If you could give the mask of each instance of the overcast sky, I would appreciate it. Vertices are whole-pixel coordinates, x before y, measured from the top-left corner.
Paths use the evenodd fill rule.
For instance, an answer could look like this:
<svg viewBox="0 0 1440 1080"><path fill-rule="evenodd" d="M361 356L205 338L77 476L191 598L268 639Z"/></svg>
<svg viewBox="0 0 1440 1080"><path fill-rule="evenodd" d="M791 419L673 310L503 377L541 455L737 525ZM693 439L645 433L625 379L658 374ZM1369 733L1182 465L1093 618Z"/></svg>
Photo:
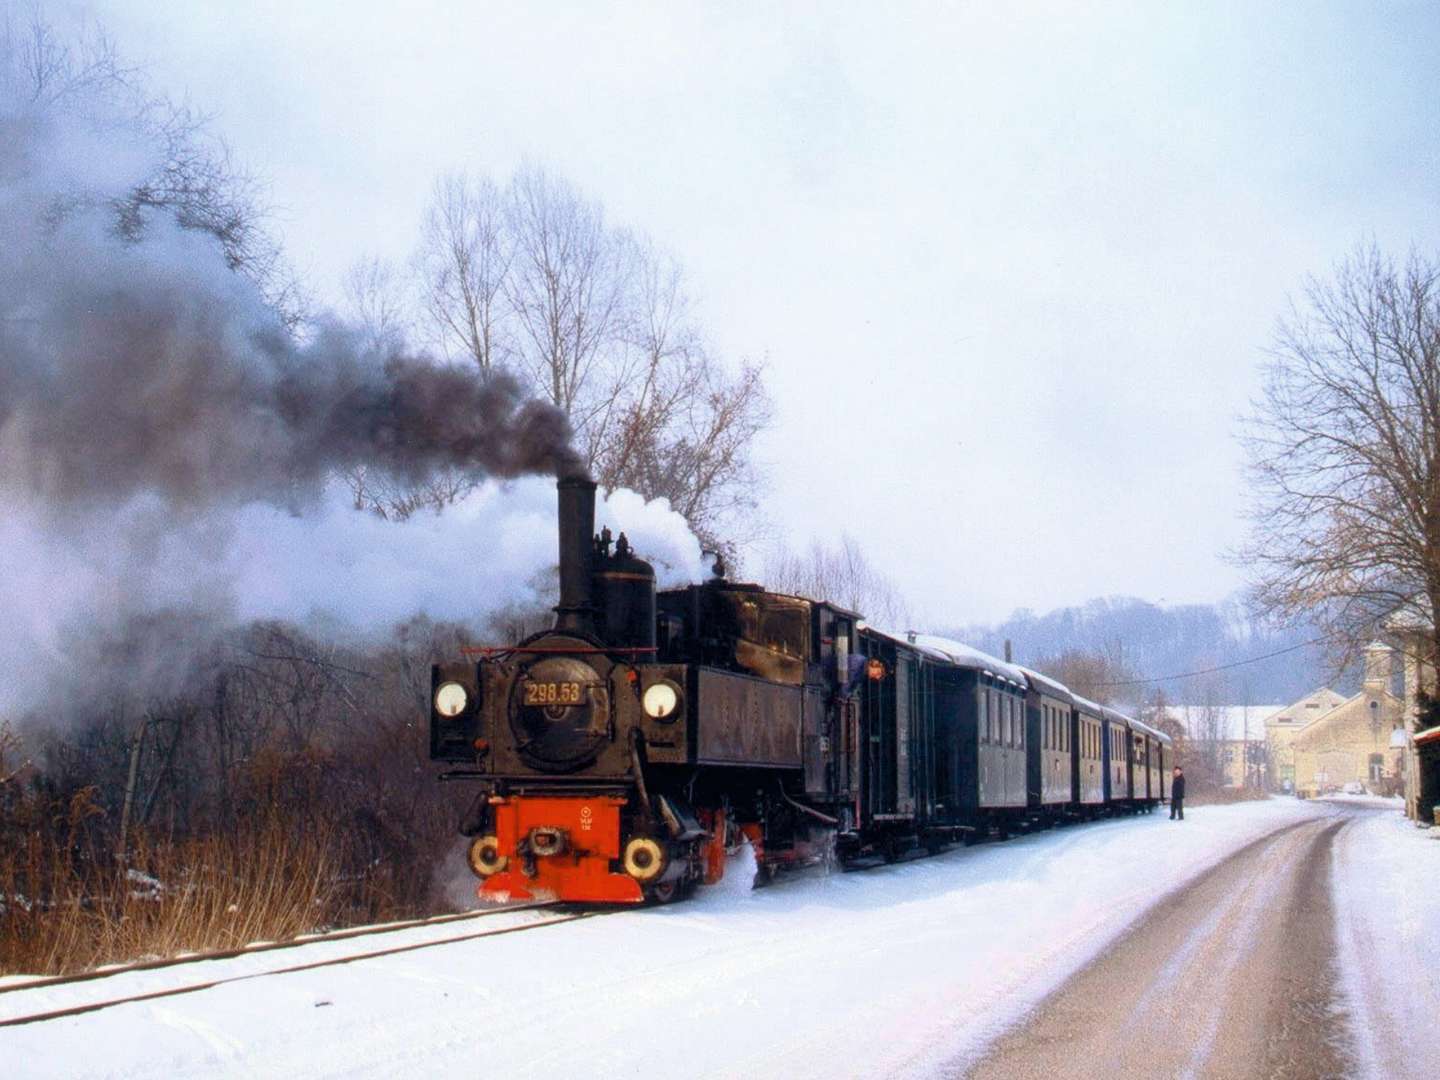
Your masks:
<svg viewBox="0 0 1440 1080"><path fill-rule="evenodd" d="M169 93L186 93L271 187L287 249L320 298L335 298L342 271L362 254L406 258L433 177L460 167L504 178L525 158L550 165L685 262L714 344L724 355L765 359L777 420L757 452L769 468L765 512L792 544L852 533L930 623L972 622L1119 593L1172 602L1220 599L1242 581L1220 556L1244 535L1236 421L1256 391L1258 363L1287 297L1367 237L1393 250L1440 248L1439 7L1432 4L649 4L102 1L90 8Z"/></svg>

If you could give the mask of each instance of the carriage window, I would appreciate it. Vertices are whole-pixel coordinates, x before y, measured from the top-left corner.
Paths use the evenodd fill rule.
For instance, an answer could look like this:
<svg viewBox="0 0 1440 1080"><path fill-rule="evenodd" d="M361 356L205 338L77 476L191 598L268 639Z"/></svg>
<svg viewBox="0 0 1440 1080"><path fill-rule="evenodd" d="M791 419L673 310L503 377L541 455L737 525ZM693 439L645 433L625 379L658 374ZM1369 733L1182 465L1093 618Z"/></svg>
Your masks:
<svg viewBox="0 0 1440 1080"><path fill-rule="evenodd" d="M989 712L987 706L987 690L982 686L979 691L978 698L978 713L977 726L980 742L989 743Z"/></svg>

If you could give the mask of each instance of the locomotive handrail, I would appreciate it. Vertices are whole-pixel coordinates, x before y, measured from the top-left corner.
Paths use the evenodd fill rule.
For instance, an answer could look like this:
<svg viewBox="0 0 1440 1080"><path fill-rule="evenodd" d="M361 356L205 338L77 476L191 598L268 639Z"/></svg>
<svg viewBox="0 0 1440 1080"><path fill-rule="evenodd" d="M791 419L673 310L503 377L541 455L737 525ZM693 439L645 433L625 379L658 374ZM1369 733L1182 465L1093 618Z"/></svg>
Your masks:
<svg viewBox="0 0 1440 1080"><path fill-rule="evenodd" d="M569 655L622 654L636 655L658 653L658 646L638 647L619 647L517 646L462 646L460 650L463 655L492 658L496 656L520 652L529 653L549 653Z"/></svg>

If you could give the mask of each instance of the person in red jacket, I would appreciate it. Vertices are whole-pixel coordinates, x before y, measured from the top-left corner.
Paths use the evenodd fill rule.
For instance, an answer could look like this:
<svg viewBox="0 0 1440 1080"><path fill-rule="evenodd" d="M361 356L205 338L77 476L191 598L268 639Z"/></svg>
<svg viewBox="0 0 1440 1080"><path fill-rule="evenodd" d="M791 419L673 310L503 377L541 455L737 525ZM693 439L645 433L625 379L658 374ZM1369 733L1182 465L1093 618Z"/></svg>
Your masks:
<svg viewBox="0 0 1440 1080"><path fill-rule="evenodd" d="M1170 805L1171 811L1170 816L1172 820L1183 820L1183 803L1185 792L1185 778L1181 767L1176 766L1173 773Z"/></svg>

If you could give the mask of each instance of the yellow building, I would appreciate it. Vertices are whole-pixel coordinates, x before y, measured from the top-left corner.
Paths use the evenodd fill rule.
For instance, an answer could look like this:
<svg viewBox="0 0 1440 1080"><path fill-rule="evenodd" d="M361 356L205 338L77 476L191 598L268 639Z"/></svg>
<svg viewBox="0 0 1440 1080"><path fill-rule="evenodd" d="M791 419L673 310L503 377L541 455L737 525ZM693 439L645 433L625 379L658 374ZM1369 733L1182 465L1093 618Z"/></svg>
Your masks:
<svg viewBox="0 0 1440 1080"><path fill-rule="evenodd" d="M1321 688L1294 703L1267 716L1265 720L1265 734L1268 787L1273 791L1294 792L1296 779L1294 745L1295 737L1311 722L1328 713L1346 701L1343 696L1327 688Z"/></svg>
<svg viewBox="0 0 1440 1080"><path fill-rule="evenodd" d="M1296 793L1311 796L1356 785L1373 794L1389 794L1399 788L1401 769L1401 744L1391 735L1404 724L1404 701L1391 690L1394 666L1394 649L1375 641L1364 652L1365 674L1361 692L1346 699L1327 689L1318 690L1267 721L1267 743L1278 788L1285 789L1285 780L1292 780Z"/></svg>

